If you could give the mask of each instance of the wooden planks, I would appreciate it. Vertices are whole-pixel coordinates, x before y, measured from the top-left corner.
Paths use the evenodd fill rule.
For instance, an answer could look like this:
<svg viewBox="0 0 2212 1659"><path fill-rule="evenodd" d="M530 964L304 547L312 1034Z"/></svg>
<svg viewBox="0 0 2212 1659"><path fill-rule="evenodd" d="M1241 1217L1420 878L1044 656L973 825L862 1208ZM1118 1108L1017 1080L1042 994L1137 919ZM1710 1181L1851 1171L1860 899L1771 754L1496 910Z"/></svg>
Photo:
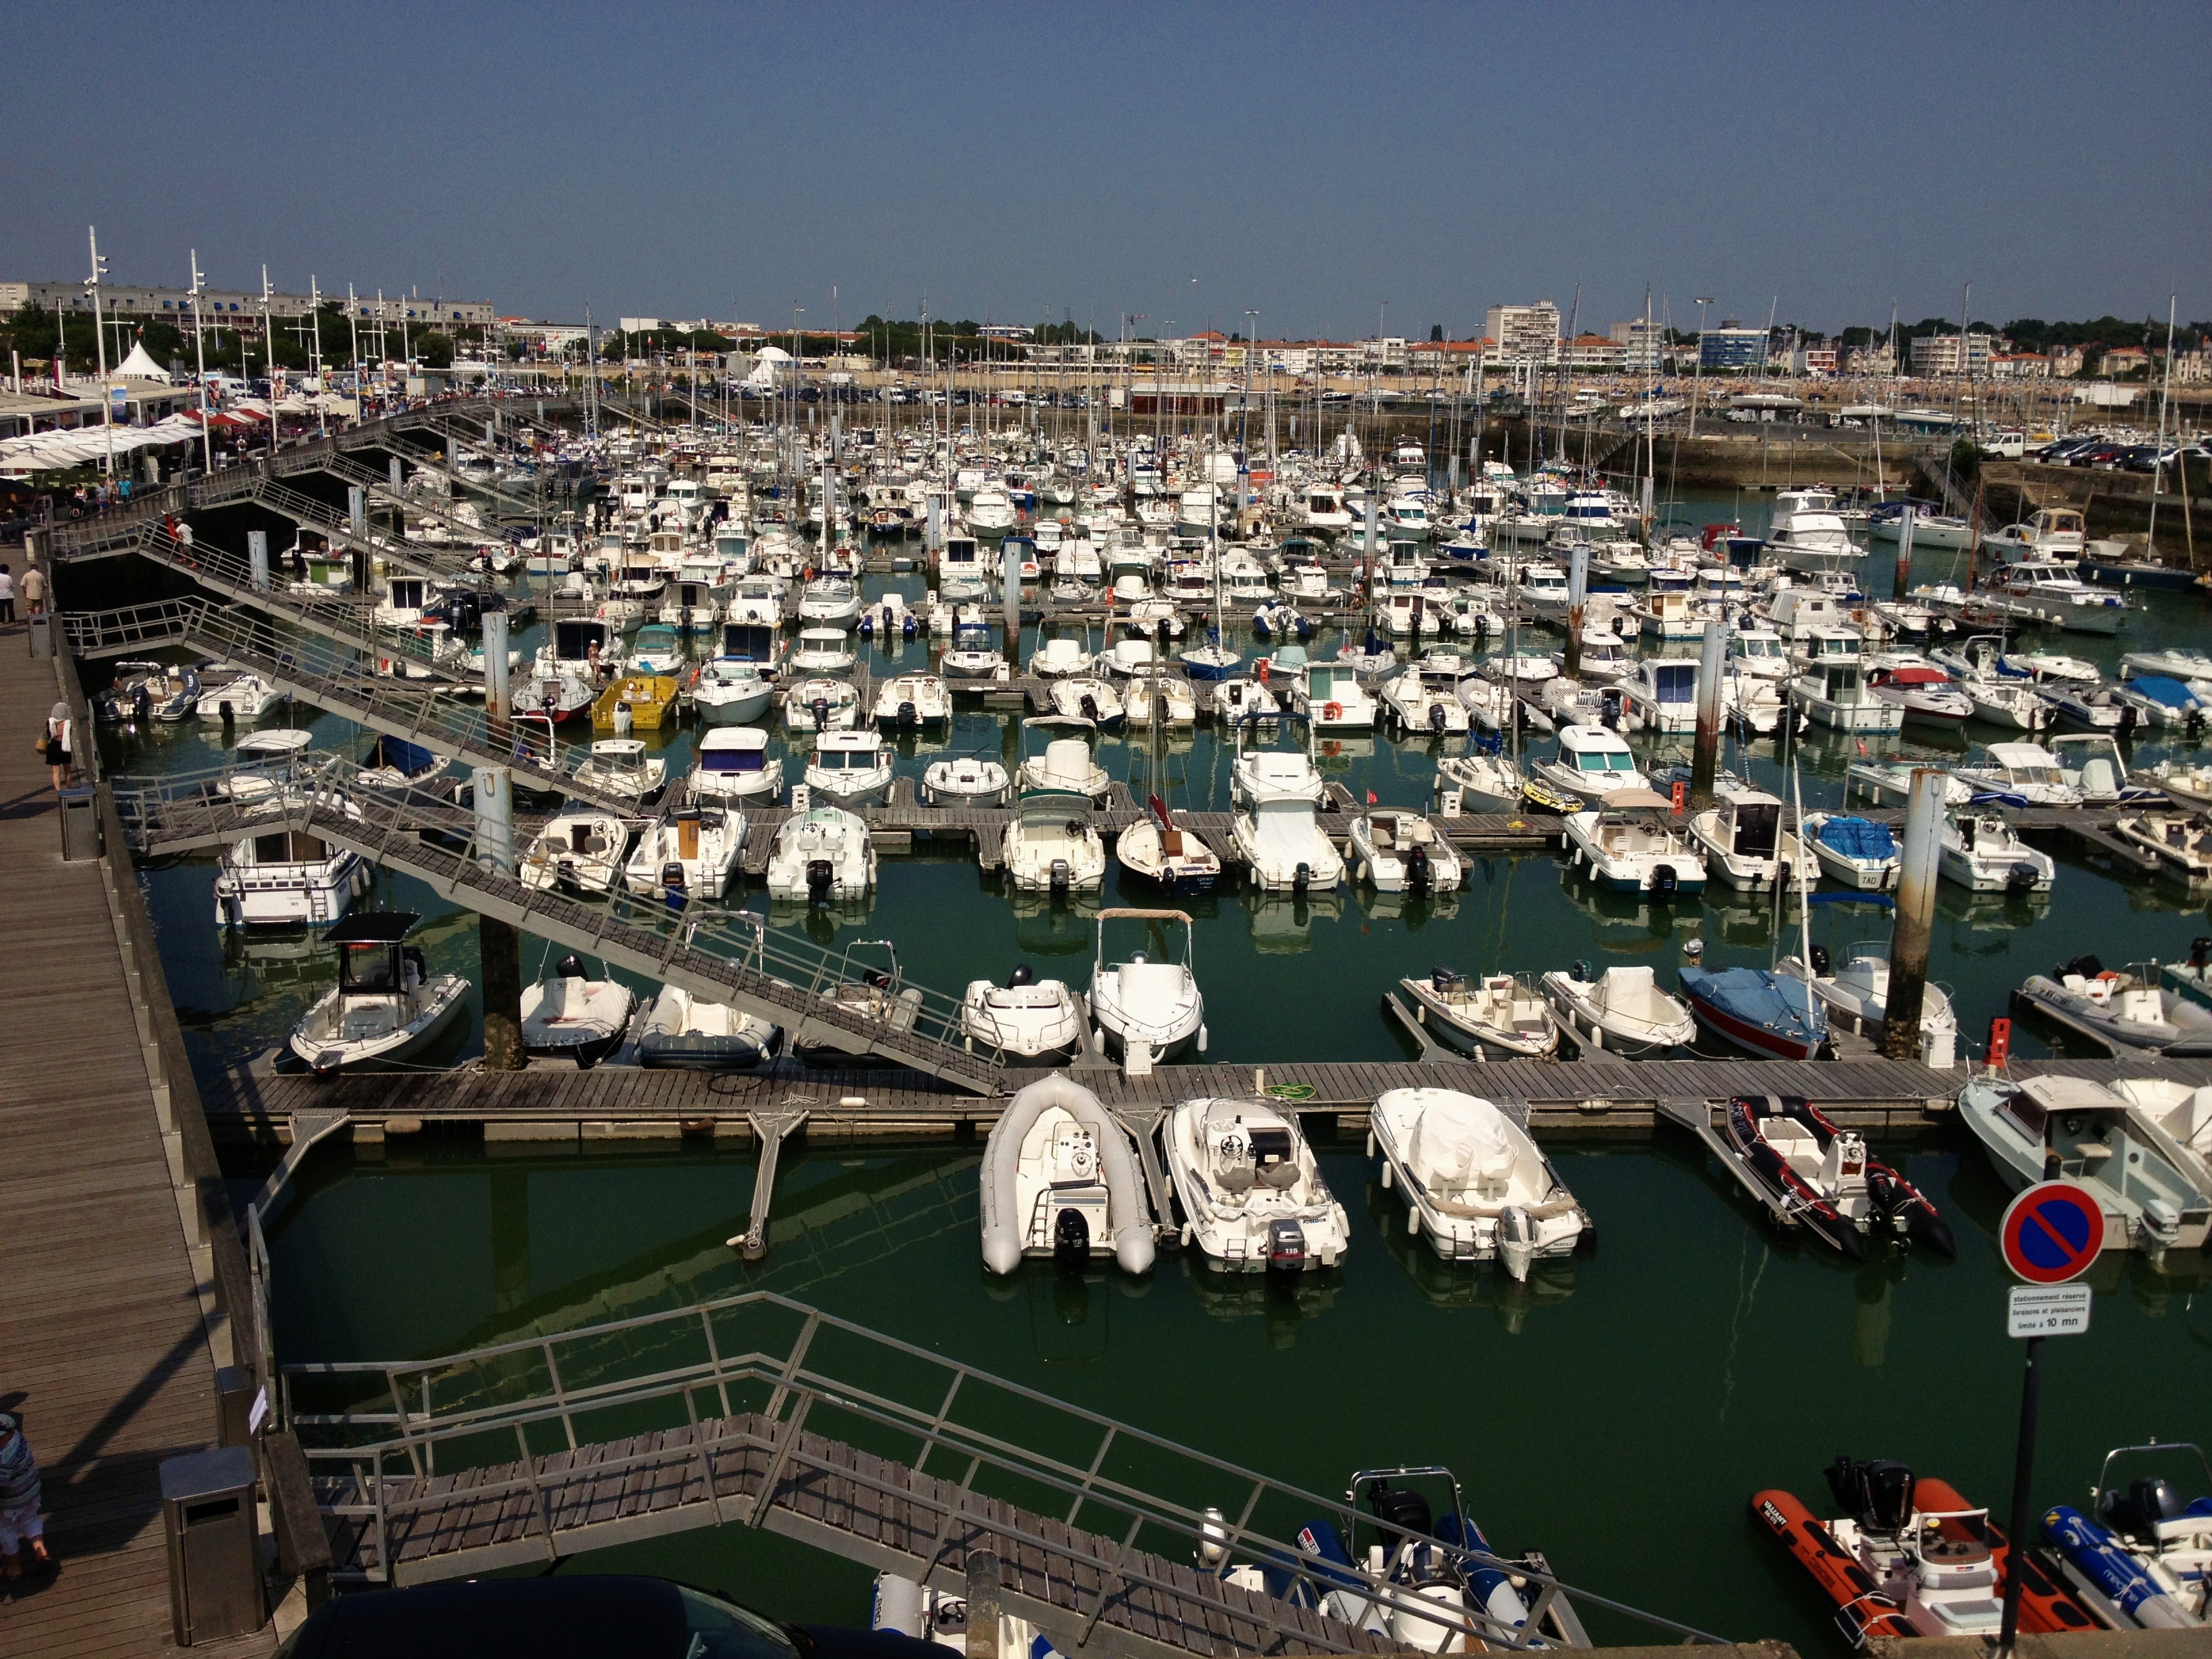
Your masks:
<svg viewBox="0 0 2212 1659"><path fill-rule="evenodd" d="M50 778L29 744L58 693L52 664L28 659L20 628L0 631L0 866L9 872L7 950L0 952L0 1000L14 1063L0 1071L0 1212L9 1218L9 1296L0 1299L0 1404L21 1413L42 1468L48 1536L63 1567L54 1578L26 1577L0 1602L0 1650L90 1659L168 1651L171 1623L156 1468L164 1456L210 1445L216 1421L212 1363L99 863L64 863Z"/></svg>

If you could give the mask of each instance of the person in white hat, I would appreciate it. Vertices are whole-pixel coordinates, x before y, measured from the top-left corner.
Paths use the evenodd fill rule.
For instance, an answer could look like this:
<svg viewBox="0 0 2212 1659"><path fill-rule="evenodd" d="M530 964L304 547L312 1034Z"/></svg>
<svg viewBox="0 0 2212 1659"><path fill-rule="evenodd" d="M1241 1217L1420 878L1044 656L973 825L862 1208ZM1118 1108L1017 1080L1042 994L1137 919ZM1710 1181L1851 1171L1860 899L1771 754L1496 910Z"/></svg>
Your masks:
<svg viewBox="0 0 2212 1659"><path fill-rule="evenodd" d="M0 1577L13 1581L23 1576L20 1549L25 1543L38 1566L52 1566L52 1557L44 1540L44 1524L40 1515L41 1482L39 1468L15 1413L0 1412Z"/></svg>

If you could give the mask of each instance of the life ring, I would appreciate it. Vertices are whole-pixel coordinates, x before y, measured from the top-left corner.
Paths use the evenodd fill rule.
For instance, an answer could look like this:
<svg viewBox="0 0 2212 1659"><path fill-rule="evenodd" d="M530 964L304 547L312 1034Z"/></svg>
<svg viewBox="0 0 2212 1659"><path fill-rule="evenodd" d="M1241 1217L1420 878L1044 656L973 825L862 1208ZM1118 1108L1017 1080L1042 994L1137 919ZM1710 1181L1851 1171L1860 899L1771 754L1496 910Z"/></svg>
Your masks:
<svg viewBox="0 0 2212 1659"><path fill-rule="evenodd" d="M1332 721L1338 721L1343 718L1344 711L1343 705L1340 702L1332 701L1325 705L1323 710L1324 718Z"/></svg>

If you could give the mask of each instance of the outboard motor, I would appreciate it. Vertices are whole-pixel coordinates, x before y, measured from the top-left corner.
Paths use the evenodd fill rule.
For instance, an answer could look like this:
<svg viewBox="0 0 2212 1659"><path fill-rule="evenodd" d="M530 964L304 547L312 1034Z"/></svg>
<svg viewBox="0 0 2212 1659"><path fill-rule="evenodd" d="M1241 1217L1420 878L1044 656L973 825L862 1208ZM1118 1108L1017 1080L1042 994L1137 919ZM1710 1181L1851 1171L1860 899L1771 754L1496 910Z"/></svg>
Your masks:
<svg viewBox="0 0 2212 1659"><path fill-rule="evenodd" d="M859 620L858 631L861 638L872 640L875 631L875 614L872 609L862 611Z"/></svg>
<svg viewBox="0 0 2212 1659"><path fill-rule="evenodd" d="M908 639L915 638L917 633L917 621L913 613L909 611L903 616L902 626L902 637Z"/></svg>
<svg viewBox="0 0 2212 1659"><path fill-rule="evenodd" d="M1886 1461L1860 1461L1840 1455L1825 1472L1835 1501L1869 1533L1893 1538L1910 1522L1913 1511L1914 1475L1905 1463Z"/></svg>
<svg viewBox="0 0 2212 1659"><path fill-rule="evenodd" d="M826 904L830 900L834 881L834 866L828 859L815 859L807 862L805 880L810 903Z"/></svg>
<svg viewBox="0 0 2212 1659"><path fill-rule="evenodd" d="M1079 706L1085 719L1095 721L1099 718L1098 708L1095 695L1086 692L1079 696Z"/></svg>
<svg viewBox="0 0 2212 1659"><path fill-rule="evenodd" d="M1072 874L1067 860L1064 859L1054 859L1051 863L1048 879L1050 890L1056 895L1065 895L1071 890Z"/></svg>
<svg viewBox="0 0 2212 1659"><path fill-rule="evenodd" d="M1407 860L1407 878L1409 887L1419 892L1426 892L1431 885L1432 873L1429 854L1425 847L1417 845L1409 849Z"/></svg>
<svg viewBox="0 0 2212 1659"><path fill-rule="evenodd" d="M1267 1270L1272 1273L1297 1273L1304 1270L1307 1259L1306 1242L1301 1224L1294 1218L1279 1218L1269 1223L1267 1252Z"/></svg>
<svg viewBox="0 0 2212 1659"><path fill-rule="evenodd" d="M828 731L830 702L824 697L817 696L812 701L811 710L817 732Z"/></svg>
<svg viewBox="0 0 2212 1659"><path fill-rule="evenodd" d="M1310 864L1304 861L1299 861L1293 873L1292 889L1294 892L1304 894L1308 890L1311 879L1311 869Z"/></svg>
<svg viewBox="0 0 2212 1659"><path fill-rule="evenodd" d="M1679 878L1675 867L1668 864L1655 866L1652 873L1650 891L1654 900L1662 903L1671 902L1676 895L1679 885Z"/></svg>
<svg viewBox="0 0 2212 1659"><path fill-rule="evenodd" d="M1085 1213L1077 1208L1070 1207L1060 1210L1054 1219L1052 1239L1052 1249L1055 1265L1064 1270L1079 1270L1088 1259L1091 1249L1090 1230Z"/></svg>
<svg viewBox="0 0 2212 1659"><path fill-rule="evenodd" d="M2191 940L2188 965L2201 971L2212 965L2212 936L2197 936Z"/></svg>
<svg viewBox="0 0 2212 1659"><path fill-rule="evenodd" d="M2052 977L2062 981L2069 975L2092 980L2097 978L2103 971L2100 959L2094 953L2085 953L2060 964L2055 969Z"/></svg>
<svg viewBox="0 0 2212 1659"><path fill-rule="evenodd" d="M2097 1508L2101 1517L2116 1528L2145 1542L2155 1543L2157 1528L2160 1522L2178 1519L2188 1513L2188 1508L2169 1481L2161 1476L2148 1476L2134 1480L2124 1492L2116 1489L2100 1493Z"/></svg>
<svg viewBox="0 0 2212 1659"><path fill-rule="evenodd" d="M1575 982L1584 984L1592 982L1594 976L1591 964L1586 960L1577 960L1571 963L1569 970L1571 977Z"/></svg>
<svg viewBox="0 0 2212 1659"><path fill-rule="evenodd" d="M1830 971L1832 963L1832 955L1824 945L1815 943L1811 947L1810 953L1811 965L1815 975L1826 976Z"/></svg>
<svg viewBox="0 0 2212 1659"><path fill-rule="evenodd" d="M586 968L580 956L573 952L564 955L556 966L556 975L563 978L583 979L586 977Z"/></svg>
<svg viewBox="0 0 2212 1659"><path fill-rule="evenodd" d="M912 726L917 724L917 709L914 702L909 699L900 702L897 713L897 723L902 726Z"/></svg>
<svg viewBox="0 0 2212 1659"><path fill-rule="evenodd" d="M1448 966L1439 964L1432 969L1431 977L1431 987L1439 995L1449 996L1459 989L1464 983L1463 976L1456 970Z"/></svg>
<svg viewBox="0 0 2212 1659"><path fill-rule="evenodd" d="M2036 884L2039 873L2033 865L2021 864L2014 866L2007 874L2005 890L2008 895L2023 895L2032 890Z"/></svg>
<svg viewBox="0 0 2212 1659"><path fill-rule="evenodd" d="M1440 732L1445 729L1446 714L1443 704L1432 702L1428 708L1428 723L1431 732Z"/></svg>
<svg viewBox="0 0 2212 1659"><path fill-rule="evenodd" d="M672 860L665 862L661 869L660 879L665 903L671 910L681 910L688 902L687 884L684 866L680 860Z"/></svg>
<svg viewBox="0 0 2212 1659"><path fill-rule="evenodd" d="M1011 974L1007 981L1008 988L1018 988L1036 983L1035 971L1029 963L1018 963Z"/></svg>
<svg viewBox="0 0 2212 1659"><path fill-rule="evenodd" d="M1416 1489L1391 1486L1384 1482L1377 1484L1369 1493L1369 1504L1377 1518L1379 1537L1387 1563L1396 1555L1402 1534L1431 1534L1434 1530L1432 1510L1426 1498Z"/></svg>

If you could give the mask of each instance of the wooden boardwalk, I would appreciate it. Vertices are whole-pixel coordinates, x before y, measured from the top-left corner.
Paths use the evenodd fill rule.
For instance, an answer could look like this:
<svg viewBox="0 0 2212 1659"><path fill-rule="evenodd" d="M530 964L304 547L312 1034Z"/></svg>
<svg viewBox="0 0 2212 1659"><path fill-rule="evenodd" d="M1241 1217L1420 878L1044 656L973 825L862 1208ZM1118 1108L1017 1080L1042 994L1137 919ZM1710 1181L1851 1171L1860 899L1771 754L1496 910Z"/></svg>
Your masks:
<svg viewBox="0 0 2212 1659"><path fill-rule="evenodd" d="M318 1475L315 1495L331 1518L335 1570L342 1577L410 1584L551 1561L623 1541L735 1520L750 1521L884 1570L958 1589L971 1552L995 1553L1007 1608L1059 1630L1097 1615L1084 1651L1129 1655L1386 1651L1385 1639L1289 1603L1229 1585L1192 1567L1018 1507L781 1420L748 1413L447 1475L386 1477L378 1487L348 1474ZM1120 1564L1111 1584L1103 1565Z"/></svg>
<svg viewBox="0 0 2212 1659"><path fill-rule="evenodd" d="M52 1578L26 1575L0 1603L0 1651L58 1659L161 1653L170 1650L170 1613L156 1469L162 1457L212 1444L216 1421L213 1363L99 863L63 863L53 793L30 741L58 693L53 664L28 659L21 626L0 632L0 868L7 873L5 951L0 953L0 994L9 1062L0 1079L0 1212L8 1221L8 1294L0 1299L0 1405L21 1413L42 1468L49 1539L61 1565Z"/></svg>

